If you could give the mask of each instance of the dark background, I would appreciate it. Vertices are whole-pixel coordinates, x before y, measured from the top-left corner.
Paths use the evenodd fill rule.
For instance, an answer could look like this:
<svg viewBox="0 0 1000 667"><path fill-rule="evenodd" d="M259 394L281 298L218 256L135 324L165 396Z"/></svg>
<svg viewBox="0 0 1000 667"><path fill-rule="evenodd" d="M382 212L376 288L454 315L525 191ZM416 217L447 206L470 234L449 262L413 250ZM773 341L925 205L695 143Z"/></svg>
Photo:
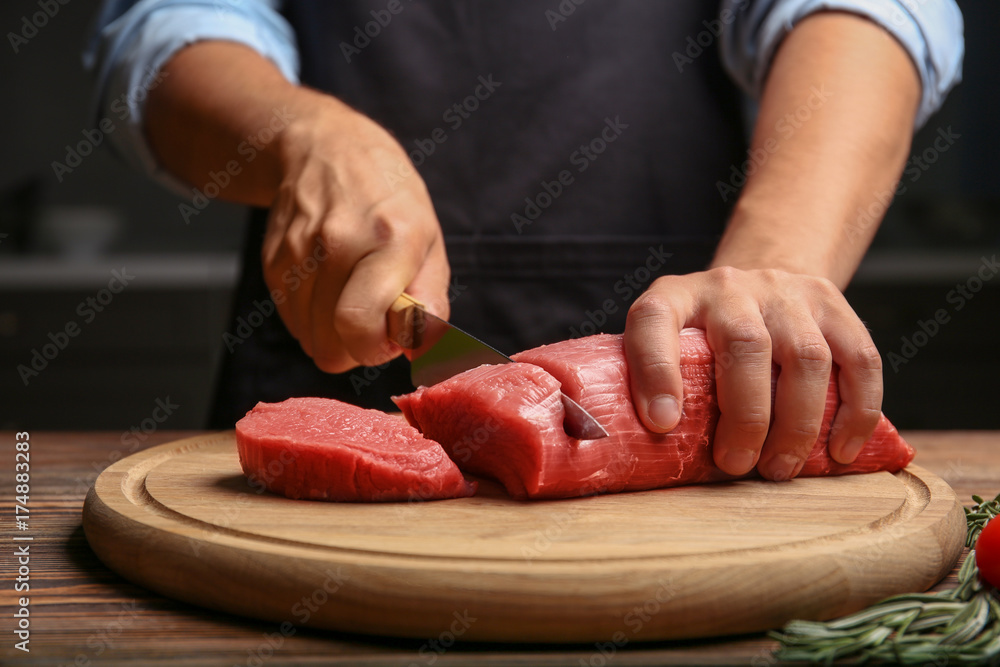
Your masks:
<svg viewBox="0 0 1000 667"><path fill-rule="evenodd" d="M180 215L176 198L116 160L103 144L59 183L50 163L65 160L66 144L76 144L95 123L89 113L90 79L83 69L80 55L97 0L71 0L15 55L6 34L21 29L22 17L38 11L37 2L18 0L0 5L0 84L4 92L0 115L0 422L0 428L59 429L203 428L234 282L245 210L216 201L187 225ZM999 78L992 46L1000 20L1000 3L968 0L959 3L965 16L966 48L963 81L915 139L912 155L923 155L940 131L949 129L961 136L914 179L904 174L907 191L896 200L847 296L871 329L885 362L885 413L901 428L1000 428L997 381L1000 364L1000 276L989 281L958 310L948 291L969 280L1000 245L1000 201L995 183L1000 149L996 115ZM26 387L16 369L73 322L82 329ZM79 305L108 286L112 269L124 269L135 278L87 323ZM932 320L939 308L950 318L930 336L922 337L920 323ZM906 360L892 364L891 352Z"/></svg>

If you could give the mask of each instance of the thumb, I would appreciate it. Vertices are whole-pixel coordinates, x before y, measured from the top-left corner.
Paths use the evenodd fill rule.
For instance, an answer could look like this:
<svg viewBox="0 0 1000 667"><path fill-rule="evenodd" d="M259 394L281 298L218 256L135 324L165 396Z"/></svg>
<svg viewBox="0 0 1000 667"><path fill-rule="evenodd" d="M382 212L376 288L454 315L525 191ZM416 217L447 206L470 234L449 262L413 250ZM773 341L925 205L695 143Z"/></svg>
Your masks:
<svg viewBox="0 0 1000 667"><path fill-rule="evenodd" d="M449 320L451 301L461 295L467 286L456 283L452 285L450 277L450 267L443 241L439 237L429 248L421 266L406 289L409 294L421 302L429 312L444 320Z"/></svg>
<svg viewBox="0 0 1000 667"><path fill-rule="evenodd" d="M624 341L626 358L628 364L633 402L639 418L648 429L660 433L670 432L680 420L683 406L683 384L680 368L680 349L679 332L684 319L663 288L654 283L646 293L639 297L630 309L627 318Z"/></svg>

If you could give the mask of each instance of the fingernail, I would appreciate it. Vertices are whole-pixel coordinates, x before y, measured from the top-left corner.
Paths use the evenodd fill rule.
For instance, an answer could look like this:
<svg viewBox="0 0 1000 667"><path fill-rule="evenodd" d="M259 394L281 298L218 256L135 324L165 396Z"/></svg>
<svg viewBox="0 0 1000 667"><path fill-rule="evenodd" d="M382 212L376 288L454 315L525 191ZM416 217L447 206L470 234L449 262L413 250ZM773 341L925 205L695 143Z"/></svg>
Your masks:
<svg viewBox="0 0 1000 667"><path fill-rule="evenodd" d="M842 458L844 459L843 463L850 463L854 461L859 454L867 440L859 436L857 436L849 439L842 449Z"/></svg>
<svg viewBox="0 0 1000 667"><path fill-rule="evenodd" d="M747 449L735 449L728 452L724 457L725 471L730 474L737 475L745 474L753 468L754 464L755 453L751 450Z"/></svg>
<svg viewBox="0 0 1000 667"><path fill-rule="evenodd" d="M765 476L775 481L784 481L792 478L803 463L802 459L793 455L783 454L778 454L768 462Z"/></svg>
<svg viewBox="0 0 1000 667"><path fill-rule="evenodd" d="M676 398L671 395L664 394L656 397L649 402L647 410L647 414L650 421L658 427L665 430L669 430L675 427L679 421L681 416L680 406Z"/></svg>

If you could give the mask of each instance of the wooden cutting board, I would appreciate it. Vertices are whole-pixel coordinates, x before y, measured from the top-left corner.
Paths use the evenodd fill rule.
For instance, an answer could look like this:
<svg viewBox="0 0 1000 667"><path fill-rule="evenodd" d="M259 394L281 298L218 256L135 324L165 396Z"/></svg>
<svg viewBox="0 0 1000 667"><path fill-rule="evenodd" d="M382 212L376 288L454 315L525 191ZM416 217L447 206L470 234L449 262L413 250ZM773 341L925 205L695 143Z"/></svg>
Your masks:
<svg viewBox="0 0 1000 667"><path fill-rule="evenodd" d="M892 594L926 589L952 569L962 549L966 524L960 503L946 482L915 465L897 474L880 473L774 483L754 480L556 501L511 501L497 485L483 481L476 497L423 503L357 504L289 500L248 485L241 472L232 431L163 444L114 463L99 476L85 503L83 522L88 542L106 565L131 581L162 594L205 607L274 621L283 633L292 623L362 633L439 639L444 647L456 639L547 642L612 642L721 635L777 628L791 618L824 619L851 612Z"/></svg>

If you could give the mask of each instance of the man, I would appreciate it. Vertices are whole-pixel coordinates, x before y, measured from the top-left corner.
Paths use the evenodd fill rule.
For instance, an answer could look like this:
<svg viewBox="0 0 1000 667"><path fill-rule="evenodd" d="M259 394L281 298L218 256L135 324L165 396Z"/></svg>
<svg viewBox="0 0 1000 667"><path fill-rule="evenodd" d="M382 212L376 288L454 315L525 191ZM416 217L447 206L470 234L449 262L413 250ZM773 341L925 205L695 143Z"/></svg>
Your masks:
<svg viewBox="0 0 1000 667"><path fill-rule="evenodd" d="M118 136L118 148L192 200L207 193L264 208L251 221L238 314L279 312L229 349L216 421L229 424L256 401L307 393L369 402L403 390L399 364L383 365L402 351L387 340L385 312L403 290L507 352L623 323L635 408L646 427L662 433L676 426L683 408L677 333L685 326L704 328L716 356L720 409L713 458L728 473L794 478L818 434L832 365L839 366L840 407L830 435L829 453L840 462L852 462L876 423L881 403L881 362L868 334L841 294L876 230L857 214L895 185L905 162L913 129L926 120L960 76L961 17L951 0L839 0L618 2L363 1L274 3L143 0L122 15L129 2L107 3L96 44L101 100L146 87L149 99L133 103L131 133ZM725 72L760 98L749 152L741 140L738 97ZM771 362L782 368L771 408ZM377 369L359 376L359 364Z"/></svg>

